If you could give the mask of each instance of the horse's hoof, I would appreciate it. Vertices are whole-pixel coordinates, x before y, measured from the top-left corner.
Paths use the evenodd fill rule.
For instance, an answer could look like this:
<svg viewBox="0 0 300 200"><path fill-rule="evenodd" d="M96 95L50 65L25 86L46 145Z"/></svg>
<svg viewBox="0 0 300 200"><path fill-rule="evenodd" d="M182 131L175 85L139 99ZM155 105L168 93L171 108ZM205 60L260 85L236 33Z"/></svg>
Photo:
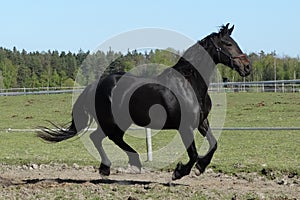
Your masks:
<svg viewBox="0 0 300 200"><path fill-rule="evenodd" d="M195 170L195 174L196 176L200 176L202 174L200 170L197 168Z"/></svg>
<svg viewBox="0 0 300 200"><path fill-rule="evenodd" d="M110 174L110 166L107 166L101 163L100 165L99 172L101 176L109 176Z"/></svg>
<svg viewBox="0 0 300 200"><path fill-rule="evenodd" d="M184 176L181 171L182 171L183 164L181 163L183 162L179 162L176 167L175 170L172 175L172 179L173 181L179 179L180 179Z"/></svg>
<svg viewBox="0 0 300 200"><path fill-rule="evenodd" d="M174 171L172 175L172 179L173 181L179 179L183 178L182 177L182 176L179 172L175 171Z"/></svg>
<svg viewBox="0 0 300 200"><path fill-rule="evenodd" d="M201 166L198 162L196 165L196 171L195 172L196 176L199 176L204 173L205 169L206 168L201 167Z"/></svg>

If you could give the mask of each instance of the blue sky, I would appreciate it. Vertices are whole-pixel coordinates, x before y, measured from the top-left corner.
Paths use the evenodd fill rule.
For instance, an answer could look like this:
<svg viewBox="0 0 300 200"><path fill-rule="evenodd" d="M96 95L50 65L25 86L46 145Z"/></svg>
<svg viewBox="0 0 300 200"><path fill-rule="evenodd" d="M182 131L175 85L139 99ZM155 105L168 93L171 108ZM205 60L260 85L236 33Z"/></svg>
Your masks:
<svg viewBox="0 0 300 200"><path fill-rule="evenodd" d="M279 56L288 55L294 57L300 55L300 1L296 0L286 1L265 1L261 0L243 1L204 1L196 0L192 1L160 0L145 1L137 0L120 1L110 0L105 1L95 0L86 0L82 1L72 0L10 0L1 2L0 21L1 26L0 37L0 46L11 49L15 46L19 49L24 49L28 51L43 51L52 50L76 52L80 49L87 50L93 50L104 41L118 34L138 28L151 27L173 30L185 35L195 40L201 39L207 35L218 30L218 26L229 22L235 25L233 37L240 45L243 50L248 53L261 51L270 52L275 50Z"/></svg>

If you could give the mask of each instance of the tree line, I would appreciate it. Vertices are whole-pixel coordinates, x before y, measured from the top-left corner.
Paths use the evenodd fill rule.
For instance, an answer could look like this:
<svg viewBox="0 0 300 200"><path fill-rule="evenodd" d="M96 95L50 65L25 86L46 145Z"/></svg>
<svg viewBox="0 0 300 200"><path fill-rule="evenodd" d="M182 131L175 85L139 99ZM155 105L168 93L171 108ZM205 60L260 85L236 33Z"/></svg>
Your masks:
<svg viewBox="0 0 300 200"><path fill-rule="evenodd" d="M246 81L257 81L280 80L287 80L300 79L300 57L293 58L288 56L280 56L282 57L277 56L275 50L274 52L266 53L263 50L258 53L249 53L248 57L252 64L253 70L251 74L246 78ZM231 81L243 81L243 78L239 76L236 72L227 68L227 69L223 67L219 67L219 70L223 77L227 78Z"/></svg>
<svg viewBox="0 0 300 200"><path fill-rule="evenodd" d="M90 52L84 52L80 50L78 53L51 51L43 52L27 52L26 50L18 51L14 46L13 50L6 49L4 48L0 48L0 88L17 88L24 87L28 88L43 87L70 86L74 84L74 80L76 76L76 72L83 61Z"/></svg>
<svg viewBox="0 0 300 200"><path fill-rule="evenodd" d="M15 47L12 50L0 47L0 89L7 88L20 88L55 87L74 86L75 81L81 85L85 85L99 78L99 74L107 74L120 71L128 71L138 66L146 64L157 64L158 68L153 68L151 73L158 73L159 68L165 66L172 66L178 61L179 56L183 53L170 48L163 50L150 50L149 52L129 51L125 55L121 53L110 50L106 52L101 51L97 51L93 53L80 50L77 53L52 51L42 52L28 52L25 50L18 51ZM250 76L245 79L248 81L285 80L295 79L300 77L300 62L299 57L295 58L286 56L282 57L278 57L275 52L267 53L262 51L258 53L251 53L248 55L253 67L253 71ZM221 65L217 65L222 77L226 77L231 81L244 81L235 71Z"/></svg>

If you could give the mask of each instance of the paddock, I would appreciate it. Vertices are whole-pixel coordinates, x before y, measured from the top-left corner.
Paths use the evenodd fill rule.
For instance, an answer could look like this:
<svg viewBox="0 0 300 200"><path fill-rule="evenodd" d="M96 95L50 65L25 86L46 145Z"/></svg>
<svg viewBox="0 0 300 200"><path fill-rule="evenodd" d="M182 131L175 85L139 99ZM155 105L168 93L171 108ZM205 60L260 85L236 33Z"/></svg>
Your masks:
<svg viewBox="0 0 300 200"><path fill-rule="evenodd" d="M146 157L143 158L144 170L142 174L127 174L123 170L124 165L114 167L112 174L109 178L103 179L97 172L98 161L88 152L80 139L74 139L53 145L47 144L36 138L33 130L38 125L45 123L46 119L57 121L62 124L68 122L72 104L72 94L66 94L4 96L0 97L1 114L0 141L1 150L0 155L1 164L0 169L0 198L8 198L13 196L25 199L57 198L72 199L92 198L97 199L151 199L163 198L180 199L186 198L193 199L251 199L297 199L299 195L300 154L299 145L300 140L299 129L300 125L299 114L300 107L299 100L299 93L255 93L244 92L240 93L227 93L227 111L225 124L219 139L219 147L207 171L201 177L196 177L192 172L190 176L172 183L170 170L174 168L175 162L161 169L155 168L154 163L159 159L153 155L153 162L148 162ZM152 138L152 150L155 151L164 145L177 134L171 131L166 134L157 133ZM142 154L147 152L145 137L145 131L141 130L145 138L132 137L130 133L126 136L129 143ZM203 141L196 132L197 145L201 145ZM257 130L243 130L242 127L250 127ZM20 129L30 130L28 132ZM140 145L142 140L144 145ZM182 155L184 160L186 155Z"/></svg>

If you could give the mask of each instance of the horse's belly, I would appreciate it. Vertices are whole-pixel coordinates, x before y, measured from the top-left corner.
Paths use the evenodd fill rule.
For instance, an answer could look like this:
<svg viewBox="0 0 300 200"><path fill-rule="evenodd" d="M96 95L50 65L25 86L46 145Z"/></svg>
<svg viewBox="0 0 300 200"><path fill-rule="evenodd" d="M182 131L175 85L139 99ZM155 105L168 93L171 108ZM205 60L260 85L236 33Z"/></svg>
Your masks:
<svg viewBox="0 0 300 200"><path fill-rule="evenodd" d="M154 84L148 84L137 89L133 94L130 99L129 104L129 112L133 122L140 126L147 127L155 129L162 129L168 122L170 117L169 113L169 109L166 105L166 100L161 93L166 89L161 86Z"/></svg>

